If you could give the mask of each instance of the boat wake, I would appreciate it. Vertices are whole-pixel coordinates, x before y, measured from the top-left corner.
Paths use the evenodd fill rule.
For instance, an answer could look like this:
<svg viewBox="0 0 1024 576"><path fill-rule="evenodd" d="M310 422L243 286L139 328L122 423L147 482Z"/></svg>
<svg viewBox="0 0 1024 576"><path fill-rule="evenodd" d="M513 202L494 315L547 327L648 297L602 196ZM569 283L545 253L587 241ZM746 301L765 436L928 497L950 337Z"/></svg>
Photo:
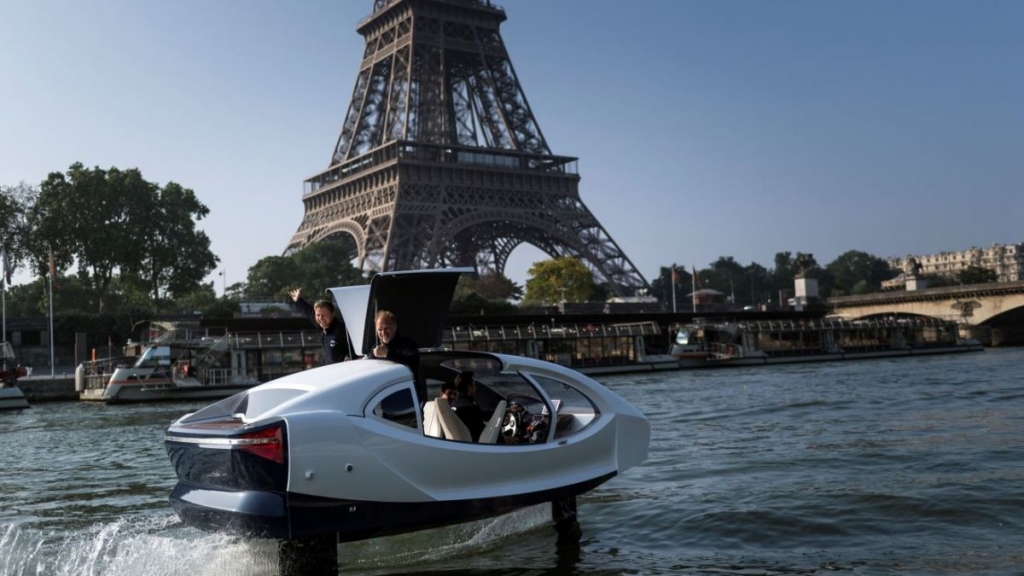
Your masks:
<svg viewBox="0 0 1024 576"><path fill-rule="evenodd" d="M0 525L0 574L7 576L119 576L144 574L148 576L276 576L278 572L278 553L276 540L252 539L204 532L182 526L174 514L136 518L123 518L111 523L91 525L72 534L28 528L21 525ZM550 525L550 505L539 505L491 519L431 530L340 545L339 555L343 570L377 570L388 567L415 566L449 560L498 546L511 536Z"/></svg>
<svg viewBox="0 0 1024 576"><path fill-rule="evenodd" d="M57 576L116 576L142 574L154 576L191 575L207 576L246 575L277 575L276 547L269 541L247 541L223 535L209 534L178 528L178 519L173 516L154 517L121 519L111 523L94 525L71 534L33 530L16 525L0 526L0 574L7 576L23 576L43 574Z"/></svg>
<svg viewBox="0 0 1024 576"><path fill-rule="evenodd" d="M390 567L413 566L421 567L432 562L445 562L459 557L474 556L485 550L502 546L511 537L543 527L548 529L551 525L551 504L541 504L489 519L422 531L356 542L342 544L339 549L339 557L343 569L368 570Z"/></svg>

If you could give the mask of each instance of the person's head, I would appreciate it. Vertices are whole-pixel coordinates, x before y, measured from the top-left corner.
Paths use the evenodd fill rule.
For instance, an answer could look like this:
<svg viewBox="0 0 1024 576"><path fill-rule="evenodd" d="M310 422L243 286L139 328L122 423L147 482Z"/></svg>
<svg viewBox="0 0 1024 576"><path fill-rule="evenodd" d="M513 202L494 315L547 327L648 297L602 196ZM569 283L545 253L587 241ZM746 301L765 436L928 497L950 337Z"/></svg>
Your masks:
<svg viewBox="0 0 1024 576"><path fill-rule="evenodd" d="M326 330L333 320L335 316L335 308L331 302L324 300L319 300L314 305L314 310L316 323L322 328Z"/></svg>
<svg viewBox="0 0 1024 576"><path fill-rule="evenodd" d="M381 310L376 314L375 321L375 328L377 336L382 344L388 344L397 332L397 321L395 315L391 312L387 310Z"/></svg>
<svg viewBox="0 0 1024 576"><path fill-rule="evenodd" d="M460 395L468 397L475 397L475 384L473 378L473 372L469 371L465 371L456 376L455 382L456 388L459 394Z"/></svg>
<svg viewBox="0 0 1024 576"><path fill-rule="evenodd" d="M458 396L455 383L451 382L442 382L440 392L440 397L444 398L450 403L455 401Z"/></svg>

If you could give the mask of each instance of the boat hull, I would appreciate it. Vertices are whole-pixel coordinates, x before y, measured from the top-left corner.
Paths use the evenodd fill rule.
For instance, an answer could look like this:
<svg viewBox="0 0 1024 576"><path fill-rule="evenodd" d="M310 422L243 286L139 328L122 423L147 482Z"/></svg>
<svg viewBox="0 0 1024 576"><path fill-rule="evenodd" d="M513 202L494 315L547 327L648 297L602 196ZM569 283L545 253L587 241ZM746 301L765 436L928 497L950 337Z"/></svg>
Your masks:
<svg viewBox="0 0 1024 576"><path fill-rule="evenodd" d="M15 410L29 408L29 404L22 390L16 386L7 386L0 389L0 410Z"/></svg>
<svg viewBox="0 0 1024 576"><path fill-rule="evenodd" d="M680 359L679 367L685 369L719 368L808 363L893 358L913 356L923 356L975 352L985 350L980 344L961 344L960 345L920 348L909 348L863 351L857 352L853 351L822 354L788 355L773 356L765 355L744 357L740 356L697 359L691 358Z"/></svg>
<svg viewBox="0 0 1024 576"><path fill-rule="evenodd" d="M595 488L615 476L613 472L585 481L549 490L484 498L411 502L390 502L335 499L288 492L246 491L235 492L209 489L179 481L170 495L170 501L176 513L187 524L207 530L227 530L233 533L265 538L297 538L316 534L335 533L340 543L445 526L507 513L517 509L579 495Z"/></svg>
<svg viewBox="0 0 1024 576"><path fill-rule="evenodd" d="M252 388L255 384L223 385L181 386L172 384L164 385L118 384L111 384L104 389L102 395L95 399L111 404L203 400L213 400L226 398L236 393Z"/></svg>

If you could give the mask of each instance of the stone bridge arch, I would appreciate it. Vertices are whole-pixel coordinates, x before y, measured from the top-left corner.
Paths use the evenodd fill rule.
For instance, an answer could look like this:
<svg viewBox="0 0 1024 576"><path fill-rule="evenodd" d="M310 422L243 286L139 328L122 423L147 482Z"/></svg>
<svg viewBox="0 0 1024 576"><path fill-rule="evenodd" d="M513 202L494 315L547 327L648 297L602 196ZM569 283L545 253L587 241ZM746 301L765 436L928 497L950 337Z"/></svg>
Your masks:
<svg viewBox="0 0 1024 576"><path fill-rule="evenodd" d="M977 337L984 342L1024 343L1024 281L935 288L912 291L898 291L830 298L826 303L834 313L850 319L889 315L927 316L944 320L957 322L963 335Z"/></svg>

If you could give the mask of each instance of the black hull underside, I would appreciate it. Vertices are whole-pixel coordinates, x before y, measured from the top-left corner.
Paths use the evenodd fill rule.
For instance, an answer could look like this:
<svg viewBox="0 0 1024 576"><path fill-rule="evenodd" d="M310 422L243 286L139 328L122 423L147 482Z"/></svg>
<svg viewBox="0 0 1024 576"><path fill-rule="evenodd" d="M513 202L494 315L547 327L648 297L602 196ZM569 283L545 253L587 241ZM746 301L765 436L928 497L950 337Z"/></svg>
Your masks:
<svg viewBox="0 0 1024 576"><path fill-rule="evenodd" d="M579 495L593 489L615 476L615 471L584 482L545 491L481 499L404 503L340 500L289 493L258 491L227 492L179 482L170 495L170 501L177 514L186 524L210 531L225 531L253 537L291 539L332 533L336 533L340 543L444 526L499 515L524 507Z"/></svg>

